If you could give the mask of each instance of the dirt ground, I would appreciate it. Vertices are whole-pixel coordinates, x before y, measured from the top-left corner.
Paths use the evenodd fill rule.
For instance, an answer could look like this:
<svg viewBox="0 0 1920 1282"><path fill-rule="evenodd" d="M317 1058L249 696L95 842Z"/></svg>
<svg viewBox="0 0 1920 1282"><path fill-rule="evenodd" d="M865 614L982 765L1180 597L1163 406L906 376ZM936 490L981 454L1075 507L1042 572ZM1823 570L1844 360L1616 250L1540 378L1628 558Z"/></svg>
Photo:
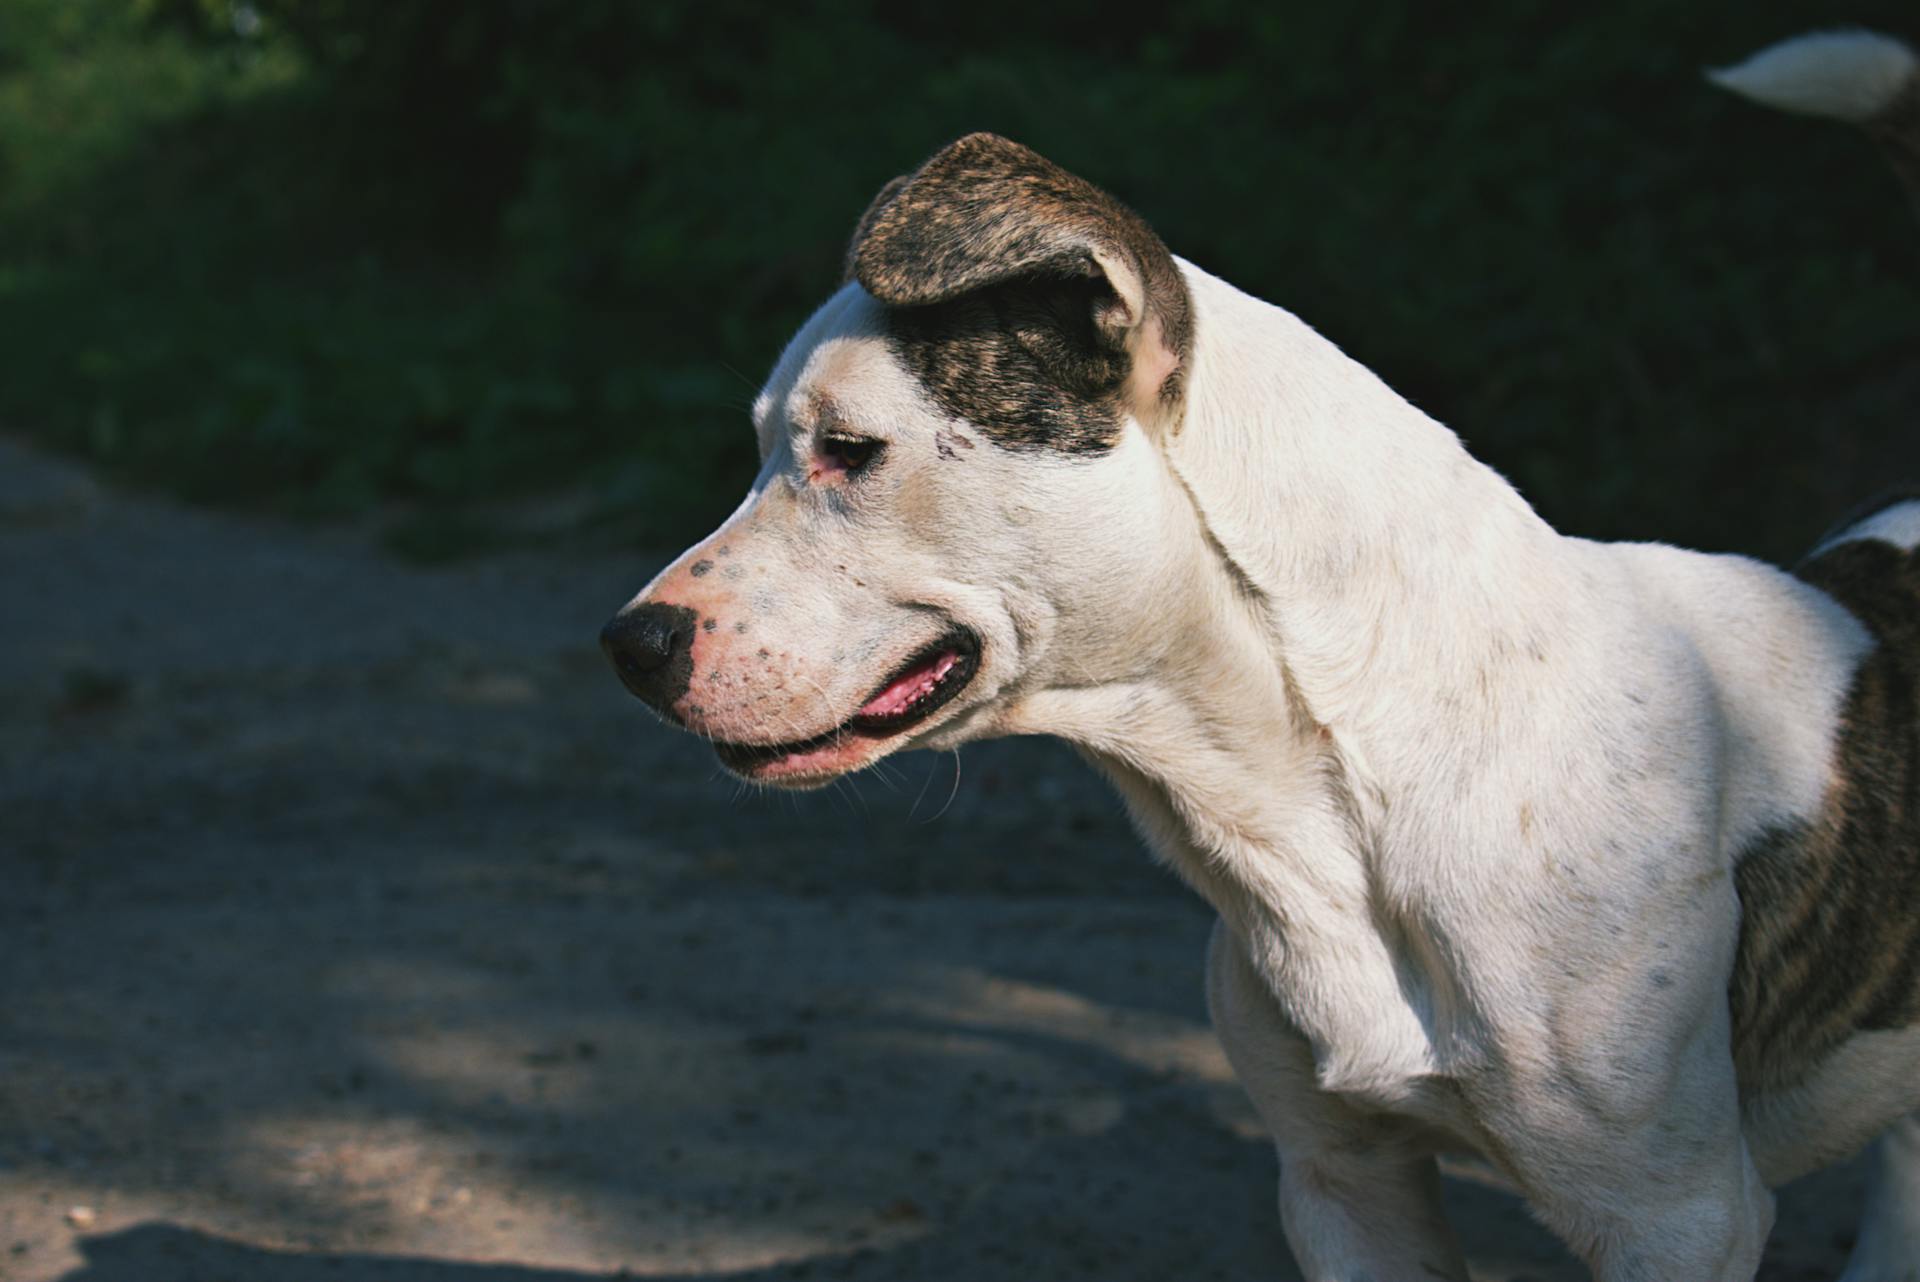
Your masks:
<svg viewBox="0 0 1920 1282"><path fill-rule="evenodd" d="M512 558L440 572L395 565L363 537L200 513L108 491L77 471L0 441L0 1278L13 1282L562 1282L611 1276L687 1279L1274 1279L1295 1277L1276 1224L1273 1160L1206 1027L1199 986L1207 913L1143 853L1103 789L1056 744L985 745L954 758L916 756L824 795L742 795L700 746L653 723L607 673L593 637L659 559ZM1584 1277L1490 1175L1457 1166L1447 1196L1483 1282ZM1844 1168L1788 1190L1765 1278L1833 1277L1847 1245L1859 1182Z"/></svg>

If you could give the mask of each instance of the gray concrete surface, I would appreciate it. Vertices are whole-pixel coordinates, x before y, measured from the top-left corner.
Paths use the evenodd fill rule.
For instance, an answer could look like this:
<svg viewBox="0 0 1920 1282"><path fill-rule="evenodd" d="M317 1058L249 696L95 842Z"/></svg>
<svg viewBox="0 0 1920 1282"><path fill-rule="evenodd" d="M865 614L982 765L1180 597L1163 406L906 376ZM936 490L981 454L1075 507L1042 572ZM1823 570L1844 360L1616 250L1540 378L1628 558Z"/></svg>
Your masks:
<svg viewBox="0 0 1920 1282"><path fill-rule="evenodd" d="M1273 1160L1205 1025L1198 984L1207 915L1141 851L1100 785L1056 744L987 745L954 759L914 757L824 795L742 795L699 745L651 723L603 669L596 627L652 571L647 559L518 558L435 572L394 565L361 536L202 513L106 490L75 469L0 441L0 1278L10 1281L559 1282L624 1275L682 1279L1278 1279L1294 1277L1273 1214ZM1483 1282L1583 1276L1484 1170L1457 1167L1447 1192ZM1858 1182L1844 1169L1789 1192L1767 1278L1831 1277L1844 1247Z"/></svg>

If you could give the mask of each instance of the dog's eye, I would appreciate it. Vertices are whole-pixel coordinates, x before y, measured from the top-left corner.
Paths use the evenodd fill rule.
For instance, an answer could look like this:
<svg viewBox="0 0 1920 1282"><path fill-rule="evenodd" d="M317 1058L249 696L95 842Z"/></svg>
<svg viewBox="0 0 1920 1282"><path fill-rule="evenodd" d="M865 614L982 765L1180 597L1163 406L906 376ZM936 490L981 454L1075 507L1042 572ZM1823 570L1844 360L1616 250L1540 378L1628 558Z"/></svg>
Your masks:
<svg viewBox="0 0 1920 1282"><path fill-rule="evenodd" d="M870 465L883 451L883 442L870 438L833 435L822 438L819 447L820 456L831 466L850 475L858 473Z"/></svg>

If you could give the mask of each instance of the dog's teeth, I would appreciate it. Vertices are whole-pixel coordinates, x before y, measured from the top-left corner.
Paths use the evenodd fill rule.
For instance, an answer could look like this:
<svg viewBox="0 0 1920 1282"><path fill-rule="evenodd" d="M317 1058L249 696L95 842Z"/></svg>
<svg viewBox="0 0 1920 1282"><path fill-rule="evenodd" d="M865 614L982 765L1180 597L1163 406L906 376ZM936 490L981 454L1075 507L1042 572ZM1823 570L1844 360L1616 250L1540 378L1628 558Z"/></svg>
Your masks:
<svg viewBox="0 0 1920 1282"><path fill-rule="evenodd" d="M939 655L927 668L904 677L869 703L862 711L864 715L878 717L899 716L911 710L937 690L955 668L960 656L953 652L946 652Z"/></svg>

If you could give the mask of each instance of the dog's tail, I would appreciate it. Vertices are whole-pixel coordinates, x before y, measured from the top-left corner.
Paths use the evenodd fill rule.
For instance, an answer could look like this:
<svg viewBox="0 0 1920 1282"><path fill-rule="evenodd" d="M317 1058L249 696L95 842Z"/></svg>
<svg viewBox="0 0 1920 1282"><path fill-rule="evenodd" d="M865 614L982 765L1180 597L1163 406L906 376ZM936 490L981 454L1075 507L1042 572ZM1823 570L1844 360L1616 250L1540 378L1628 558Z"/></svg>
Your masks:
<svg viewBox="0 0 1920 1282"><path fill-rule="evenodd" d="M1756 102L1784 111L1836 119L1863 128L1879 143L1906 188L1916 213L1920 213L1920 59L1908 45L1891 37L1861 29L1809 33L1765 48L1738 65L1705 73L1712 83Z"/></svg>

